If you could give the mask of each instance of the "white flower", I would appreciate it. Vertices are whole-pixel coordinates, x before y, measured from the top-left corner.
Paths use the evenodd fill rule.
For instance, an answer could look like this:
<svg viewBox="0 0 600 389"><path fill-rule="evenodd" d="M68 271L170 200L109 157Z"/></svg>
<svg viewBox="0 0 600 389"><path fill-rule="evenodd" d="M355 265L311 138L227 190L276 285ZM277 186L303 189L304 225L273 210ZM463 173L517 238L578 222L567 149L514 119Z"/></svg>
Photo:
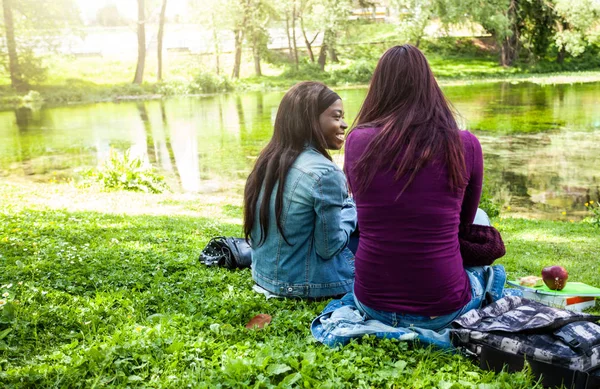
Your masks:
<svg viewBox="0 0 600 389"><path fill-rule="evenodd" d="M8 298L9 294L10 293L6 292L1 295L6 298L7 296Z"/></svg>
<svg viewBox="0 0 600 389"><path fill-rule="evenodd" d="M6 304L6 300L0 300L0 307Z"/></svg>

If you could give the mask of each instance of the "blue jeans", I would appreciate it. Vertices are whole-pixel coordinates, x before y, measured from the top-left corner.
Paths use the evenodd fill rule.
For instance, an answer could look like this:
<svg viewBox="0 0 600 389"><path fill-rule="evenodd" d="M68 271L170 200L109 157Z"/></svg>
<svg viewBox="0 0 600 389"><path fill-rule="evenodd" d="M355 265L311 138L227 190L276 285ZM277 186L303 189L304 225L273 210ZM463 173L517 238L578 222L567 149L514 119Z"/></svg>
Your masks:
<svg viewBox="0 0 600 389"><path fill-rule="evenodd" d="M449 326L452 321L472 309L478 309L485 305L501 298L506 294L516 294L511 292L505 293L504 286L506 279L506 274L504 269L500 264L495 266L473 267L464 268L467 274L471 285L471 300L463 307L452 313L440 316L427 316L405 313L391 312L374 309L363 304L358 300L354 293L354 301L359 311L369 319L373 319L394 327L408 327L412 326L437 331L441 330ZM473 224L486 225L491 225L489 218L483 210L479 209L478 210Z"/></svg>
<svg viewBox="0 0 600 389"><path fill-rule="evenodd" d="M383 311L371 308L365 305L358 300L354 293L354 301L359 311L368 319L373 319L394 327L416 327L435 331L439 331L449 326L451 322L468 311L481 308L485 304L502 298L504 291L503 287L506 280L506 275L504 269L500 264L495 266L475 267L466 268L465 270L469 278L471 289L471 300L463 307L449 314L438 316L426 316L415 314Z"/></svg>

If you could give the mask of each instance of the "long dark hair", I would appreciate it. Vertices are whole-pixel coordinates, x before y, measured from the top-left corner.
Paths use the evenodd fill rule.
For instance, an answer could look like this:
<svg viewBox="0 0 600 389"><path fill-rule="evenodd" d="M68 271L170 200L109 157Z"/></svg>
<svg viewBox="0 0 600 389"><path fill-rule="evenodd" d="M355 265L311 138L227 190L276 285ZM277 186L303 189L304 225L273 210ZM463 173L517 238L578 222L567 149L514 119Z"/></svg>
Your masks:
<svg viewBox="0 0 600 389"><path fill-rule="evenodd" d="M284 187L288 171L296 159L309 143L327 159L332 160L327 151L327 144L319 125L319 100L323 93L331 92L324 84L316 82L301 82L292 87L284 96L279 106L274 125L274 132L270 141L260 154L247 180L244 193L244 234L247 241L251 238L251 232L257 211L257 202L262 188L263 194L258 212L260 225L260 238L258 245L264 243L268 230L271 197L274 186L278 184L275 203L275 212L278 229L286 242L290 244L285 237L281 221Z"/></svg>
<svg viewBox="0 0 600 389"><path fill-rule="evenodd" d="M415 47L408 44L391 48L380 58L373 75L367 95L355 121L353 131L360 131L360 127L381 127L380 131L370 142L364 153L352 167L346 166L345 169L353 169L356 173L355 188L351 188L356 194L364 191L370 184L377 170L384 168L395 170L394 178L398 180L406 175L410 174L406 183L398 197L404 192L414 179L418 171L432 158L440 157L447 167L450 189L455 191L464 186L466 170L459 130L450 106L438 85L424 55Z"/></svg>

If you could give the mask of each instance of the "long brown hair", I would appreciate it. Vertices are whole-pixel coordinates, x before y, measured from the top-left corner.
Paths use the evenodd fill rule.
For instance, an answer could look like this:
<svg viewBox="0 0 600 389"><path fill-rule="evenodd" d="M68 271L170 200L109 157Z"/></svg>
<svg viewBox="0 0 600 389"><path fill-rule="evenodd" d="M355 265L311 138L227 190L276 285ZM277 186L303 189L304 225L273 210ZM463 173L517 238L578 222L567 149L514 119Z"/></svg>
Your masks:
<svg viewBox="0 0 600 389"><path fill-rule="evenodd" d="M247 241L251 238L251 233L257 211L259 216L260 230L260 238L258 242L253 242L261 245L265 241L268 231L271 198L274 187L278 184L275 200L275 212L278 229L285 241L289 244L284 234L281 219L284 188L287 174L291 166L307 144L311 145L326 158L332 160L327 151L327 144L319 125L319 99L322 93L332 92L322 83L314 82L301 82L292 87L284 96L279 106L274 125L274 132L270 141L260 154L247 180L244 192L244 234ZM262 190L263 194L259 210L257 210L259 196Z"/></svg>
<svg viewBox="0 0 600 389"><path fill-rule="evenodd" d="M414 179L418 171L432 158L440 157L447 167L449 178L449 185L452 190L457 190L465 185L465 166L462 143L458 127L450 106L437 83L426 59L419 49L408 44L391 48L380 58L373 75L366 98L359 112L352 131L360 131L360 127L381 127L380 131L370 142L364 153L352 167L346 166L345 169L353 169L356 173L355 188L351 188L353 192L360 193L366 189L379 169L395 169L394 179L398 180L406 175L410 174L406 183L398 197L404 192Z"/></svg>

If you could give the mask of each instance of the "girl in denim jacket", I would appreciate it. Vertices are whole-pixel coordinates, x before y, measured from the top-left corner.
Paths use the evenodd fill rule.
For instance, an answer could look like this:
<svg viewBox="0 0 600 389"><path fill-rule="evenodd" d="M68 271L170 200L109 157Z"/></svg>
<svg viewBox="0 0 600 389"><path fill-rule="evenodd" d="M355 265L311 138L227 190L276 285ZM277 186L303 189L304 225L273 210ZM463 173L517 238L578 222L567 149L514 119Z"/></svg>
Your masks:
<svg viewBox="0 0 600 389"><path fill-rule="evenodd" d="M343 105L339 96L324 85L316 82L302 82L291 88L283 97L276 116L273 135L268 145L262 150L247 181L244 194L244 232L252 247L252 277L259 286L276 295L293 297L316 298L341 295L352 290L354 275L353 254L347 247L351 235L356 227L356 206L348 194L345 175L332 160L327 150L339 150L344 142L344 133L348 126L344 121Z"/></svg>

